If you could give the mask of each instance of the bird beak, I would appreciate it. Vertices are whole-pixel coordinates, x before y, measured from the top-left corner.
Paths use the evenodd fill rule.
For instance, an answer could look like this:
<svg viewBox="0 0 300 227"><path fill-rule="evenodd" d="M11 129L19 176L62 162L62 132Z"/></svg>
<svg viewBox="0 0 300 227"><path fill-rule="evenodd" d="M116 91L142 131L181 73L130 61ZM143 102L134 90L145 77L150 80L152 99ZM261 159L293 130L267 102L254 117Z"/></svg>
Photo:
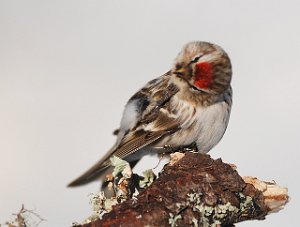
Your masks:
<svg viewBox="0 0 300 227"><path fill-rule="evenodd" d="M186 74L186 70L183 66L182 68L176 69L173 73L177 75L182 76Z"/></svg>
<svg viewBox="0 0 300 227"><path fill-rule="evenodd" d="M181 67L177 69L175 69L173 73L179 77L187 81L189 81L191 77L192 72L190 68L188 66L185 66Z"/></svg>

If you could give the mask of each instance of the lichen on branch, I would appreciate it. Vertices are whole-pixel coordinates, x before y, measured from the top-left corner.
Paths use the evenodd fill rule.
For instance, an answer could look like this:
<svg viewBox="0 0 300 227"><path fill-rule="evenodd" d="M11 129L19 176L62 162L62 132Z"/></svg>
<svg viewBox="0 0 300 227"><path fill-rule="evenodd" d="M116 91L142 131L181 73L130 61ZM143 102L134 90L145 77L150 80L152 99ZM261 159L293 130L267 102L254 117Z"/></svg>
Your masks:
<svg viewBox="0 0 300 227"><path fill-rule="evenodd" d="M122 196L128 197L120 203L114 205L110 211L104 214L101 219L82 225L83 226L179 226L220 226L231 225L246 220L256 219L261 220L269 213L281 209L288 200L287 190L272 183L265 183L254 178L248 178L243 179L231 165L223 163L221 159L214 160L208 155L189 152L184 153L176 153L172 155L170 163L165 166L157 179L152 178L153 182L147 183L147 174L143 177L132 174L129 178L123 179L122 171L111 179L115 192L123 191ZM272 189L272 198L269 196L268 191ZM141 188L142 181L145 188ZM116 194L116 198L121 194ZM274 202L269 202L271 198ZM123 181L127 181L125 185Z"/></svg>

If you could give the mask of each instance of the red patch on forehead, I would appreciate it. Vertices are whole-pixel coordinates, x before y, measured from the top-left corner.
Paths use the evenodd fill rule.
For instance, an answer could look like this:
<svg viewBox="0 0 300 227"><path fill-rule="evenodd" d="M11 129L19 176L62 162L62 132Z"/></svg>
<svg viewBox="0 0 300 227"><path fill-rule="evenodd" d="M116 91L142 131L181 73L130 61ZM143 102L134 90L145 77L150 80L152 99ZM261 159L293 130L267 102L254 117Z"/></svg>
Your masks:
<svg viewBox="0 0 300 227"><path fill-rule="evenodd" d="M194 85L199 88L203 88L204 89L209 88L213 80L213 68L211 64L207 62L203 62L196 64L195 72Z"/></svg>

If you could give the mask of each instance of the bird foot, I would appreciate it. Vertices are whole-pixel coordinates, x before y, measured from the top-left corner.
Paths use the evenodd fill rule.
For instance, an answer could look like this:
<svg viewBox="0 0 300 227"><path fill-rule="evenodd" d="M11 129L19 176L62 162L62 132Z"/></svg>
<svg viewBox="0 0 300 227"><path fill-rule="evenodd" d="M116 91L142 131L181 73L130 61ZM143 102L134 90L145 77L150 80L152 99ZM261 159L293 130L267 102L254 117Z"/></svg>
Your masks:
<svg viewBox="0 0 300 227"><path fill-rule="evenodd" d="M192 152L197 153L198 151L197 145L195 142L191 144L186 146L181 146L173 147L169 145L165 145L162 147L165 151L163 152L167 154L169 153L180 152L180 151L185 152Z"/></svg>
<svg viewBox="0 0 300 227"><path fill-rule="evenodd" d="M197 153L198 152L198 148L196 143L195 142L187 146L183 147L182 146L182 150L185 152L190 152Z"/></svg>

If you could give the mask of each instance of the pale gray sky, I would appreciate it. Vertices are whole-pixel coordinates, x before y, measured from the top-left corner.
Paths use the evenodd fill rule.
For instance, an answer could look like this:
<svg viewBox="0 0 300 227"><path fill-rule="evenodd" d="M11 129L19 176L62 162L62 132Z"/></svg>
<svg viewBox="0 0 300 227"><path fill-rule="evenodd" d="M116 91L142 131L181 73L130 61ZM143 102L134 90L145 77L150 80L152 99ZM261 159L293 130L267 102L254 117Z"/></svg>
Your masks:
<svg viewBox="0 0 300 227"><path fill-rule="evenodd" d="M300 121L299 90L300 76L300 1L251 0L205 1L166 0L90 1L69 0L33 1L0 0L0 178L1 182L0 205L0 223L4 222L24 204L30 209L34 209L48 220L40 226L68 226L74 221L83 219L91 213L87 195L98 190L98 183L74 189L67 189L66 185L102 156L115 141L112 131L118 127L124 105L129 97L149 80L167 71L184 43L195 40L209 41L221 45L231 57L234 71L233 77L234 103L228 130L219 145L209 153L214 157L221 157L224 161L236 164L241 175L251 175L267 180L275 180L279 184L289 187L291 201L281 213L269 215L264 222L245 222L237 226L297 226L300 207L299 184ZM150 167L157 163L152 161Z"/></svg>

